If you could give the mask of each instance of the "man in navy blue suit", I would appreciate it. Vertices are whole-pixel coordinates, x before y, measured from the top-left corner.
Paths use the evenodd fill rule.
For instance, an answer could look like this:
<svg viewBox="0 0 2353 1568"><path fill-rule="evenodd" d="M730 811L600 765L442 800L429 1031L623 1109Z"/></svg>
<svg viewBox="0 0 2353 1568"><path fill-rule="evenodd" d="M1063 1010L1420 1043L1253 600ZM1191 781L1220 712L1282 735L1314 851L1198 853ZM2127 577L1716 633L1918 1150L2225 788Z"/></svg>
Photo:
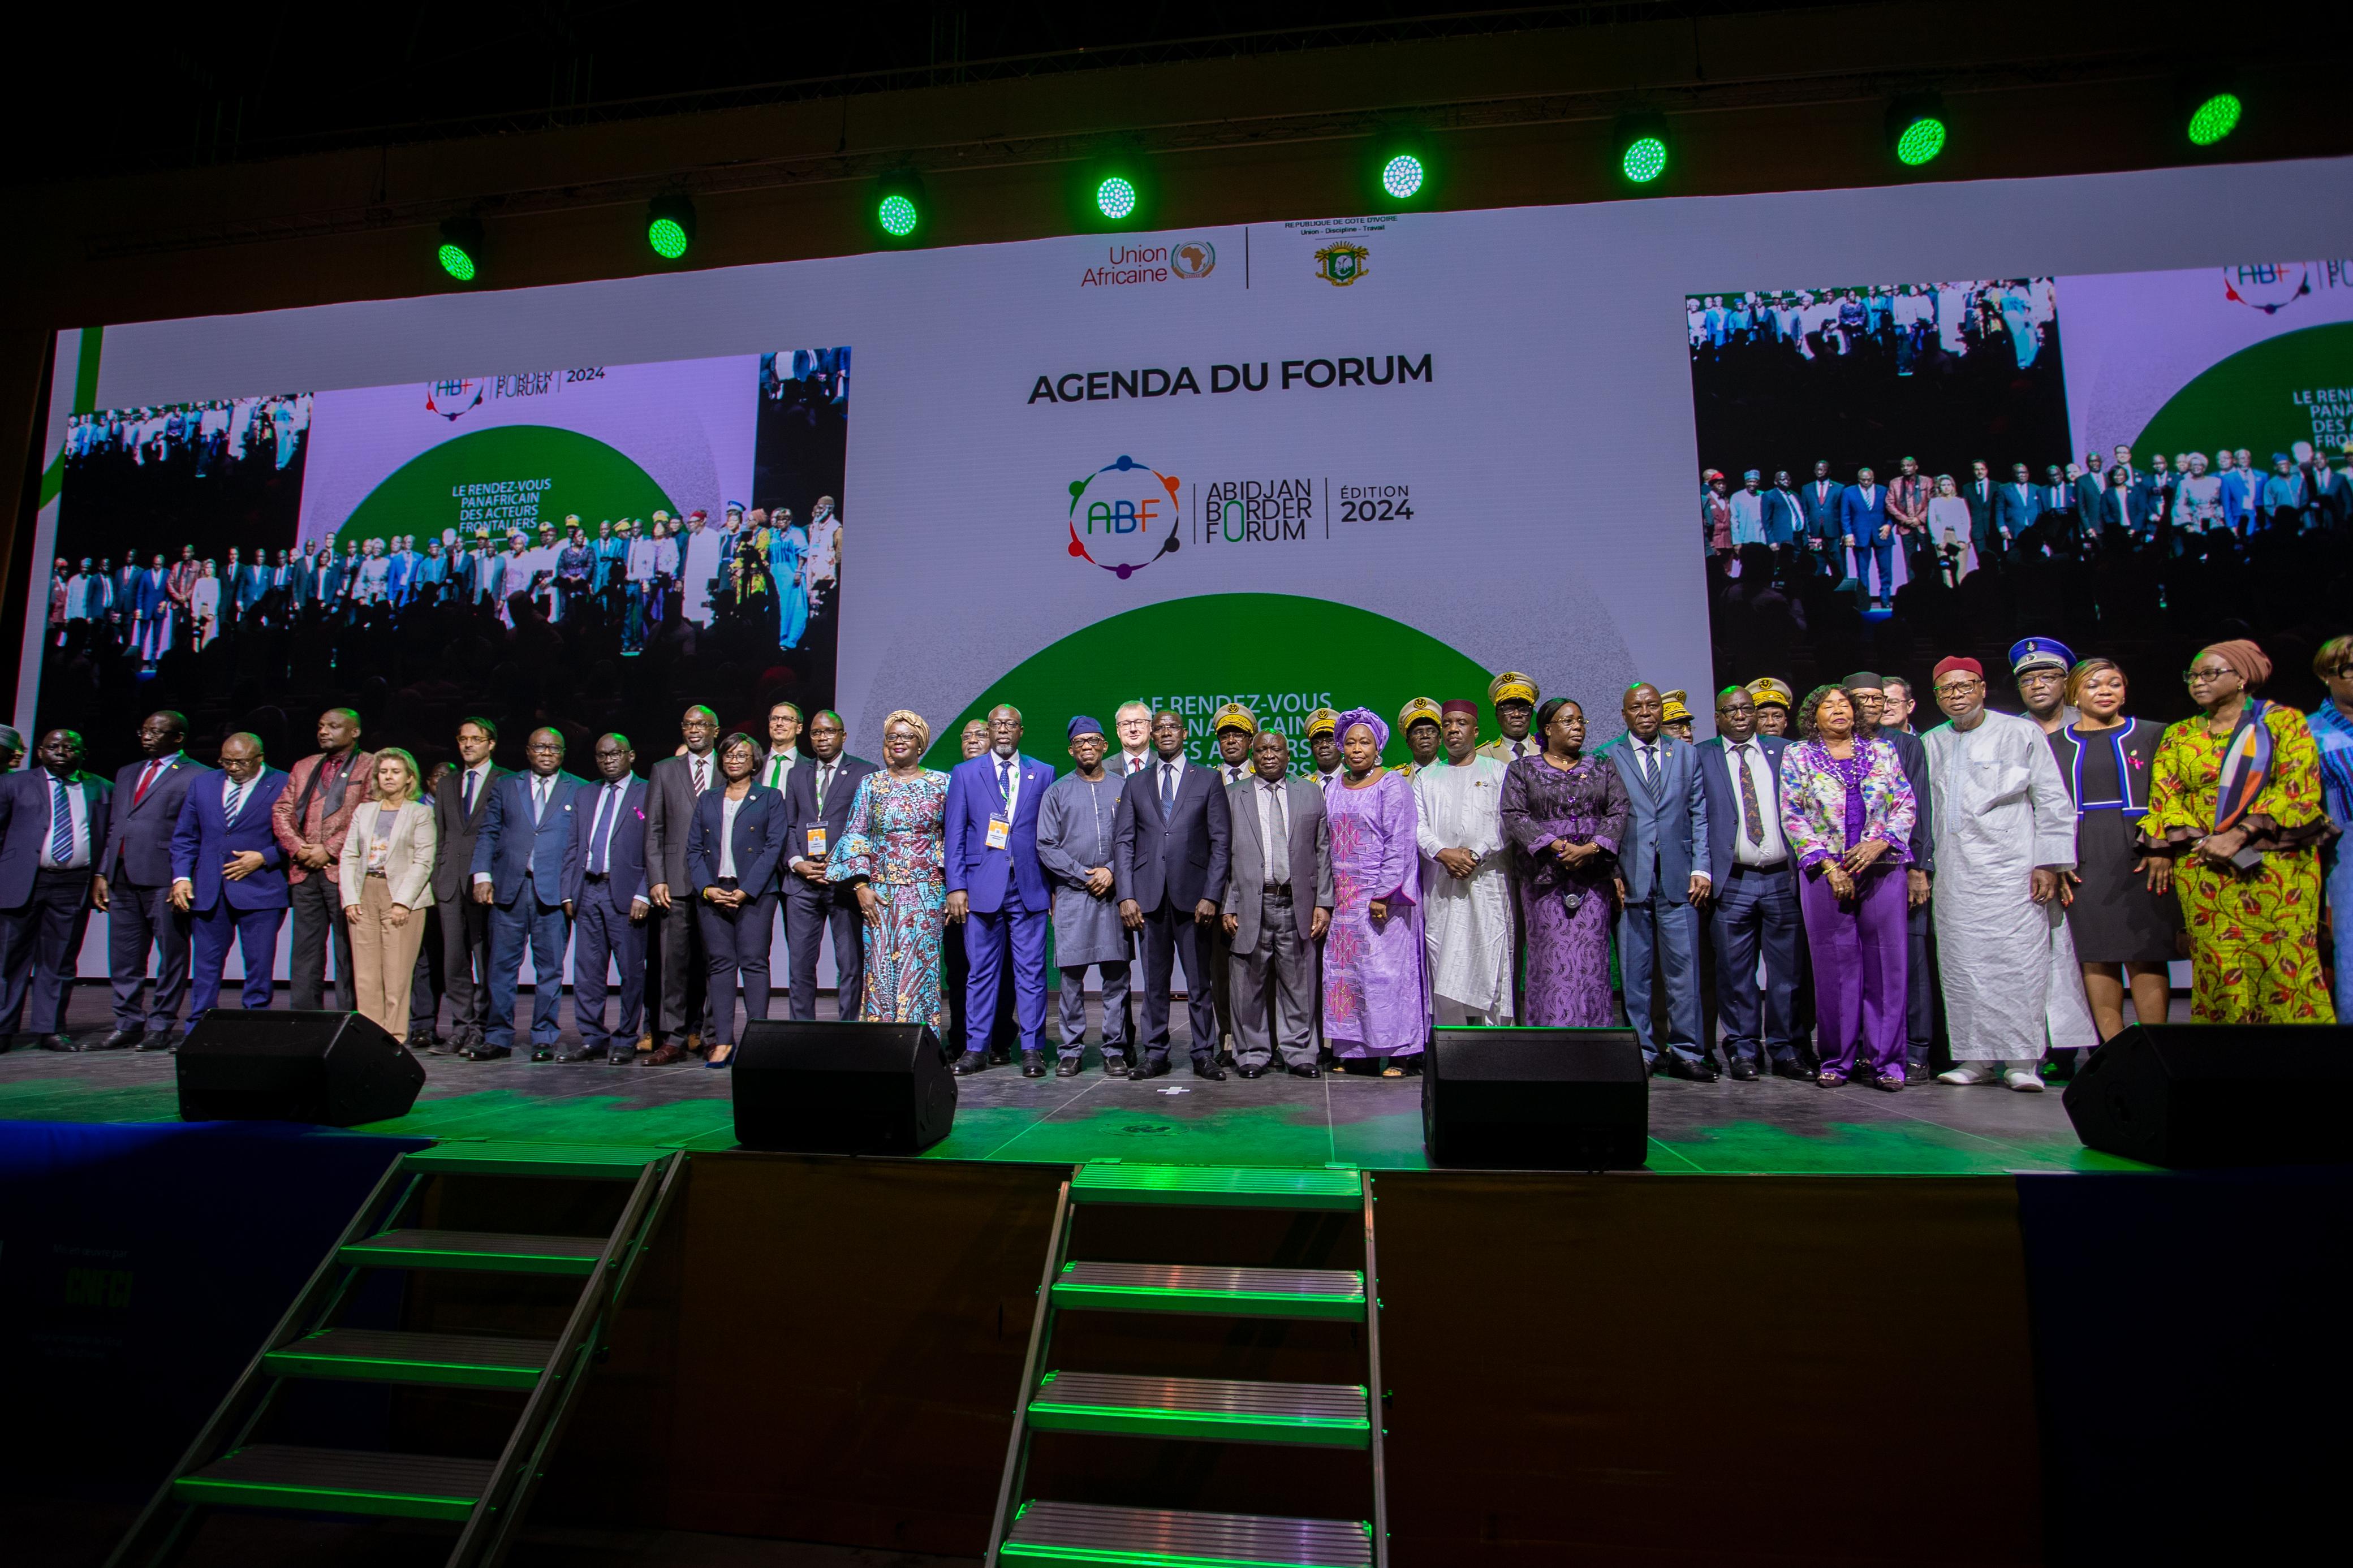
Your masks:
<svg viewBox="0 0 2353 1568"><path fill-rule="evenodd" d="M1187 728L1183 717L1166 709L1153 715L1151 733L1155 754L1146 767L1127 775L1114 818L1113 866L1119 912L1125 929L1142 933L1145 967L1145 1026L1141 1051L1129 1077L1140 1080L1169 1073L1171 982L1176 963L1181 961L1187 988L1193 1073L1219 1081L1227 1076L1218 1063L1219 1032L1209 978L1208 925L1219 920L1230 851L1230 814L1225 785L1214 769L1192 766L1185 754Z"/></svg>
<svg viewBox="0 0 2353 1568"><path fill-rule="evenodd" d="M91 907L94 867L108 834L111 785L79 770L85 749L78 732L58 728L43 735L35 751L36 768L0 775L0 1042L13 1045L20 1021L29 1021L32 1042L51 1050L72 1051L78 1047L62 1030L64 1006Z"/></svg>
<svg viewBox="0 0 2353 1568"><path fill-rule="evenodd" d="M1706 1082L1716 1077L1701 1043L1697 910L1713 887L1705 858L1709 835L1707 805L1695 749L1663 731L1664 702L1657 688L1643 681L1630 688L1620 702L1628 731L1599 749L1621 774L1631 810L1619 854L1619 884L1622 907L1618 928L1624 1002L1646 1063L1683 1079ZM1653 973L1663 975L1669 1028L1663 1043L1656 1038L1652 1013Z"/></svg>
<svg viewBox="0 0 2353 1568"><path fill-rule="evenodd" d="M484 1040L459 1052L470 1060L502 1059L511 1056L515 1029L514 1010L520 968L527 944L535 973L532 1026L533 1060L587 1060L586 1049L557 1055L564 957L579 889L572 879L575 792L586 782L564 772L565 742L558 731L543 728L533 731L526 745L527 769L498 779L476 845L472 870L475 900L491 906L488 1018Z"/></svg>
<svg viewBox="0 0 2353 1568"><path fill-rule="evenodd" d="M1841 500L1844 487L1830 477L1831 466L1827 460L1817 460L1812 479L1797 491L1804 520L1803 536L1806 558L1814 573L1837 578L1844 576L1841 542L1842 535Z"/></svg>
<svg viewBox="0 0 2353 1568"><path fill-rule="evenodd" d="M1706 863L1711 881L1710 929L1715 957L1718 1009L1730 1078L1749 1082L1760 1077L1760 1057L1778 1077L1810 1077L1799 1058L1794 1026L1801 933L1792 864L1782 831L1779 773L1787 739L1757 734L1755 703L1744 687L1731 686L1717 694L1716 734L1696 747L1707 805ZM1756 981L1761 948L1767 986L1760 996Z"/></svg>
<svg viewBox="0 0 2353 1568"><path fill-rule="evenodd" d="M1878 484L1873 468L1858 468L1856 483L1843 489L1841 498L1841 523L1842 542L1852 557L1853 574L1859 585L1869 581L1875 602L1891 605L1894 591L1893 579L1894 533L1887 509L1888 490Z"/></svg>
<svg viewBox="0 0 2353 1568"><path fill-rule="evenodd" d="M1036 829L1039 805L1055 775L1049 765L1018 753L1024 726L1018 710L1003 704L987 716L989 748L951 770L945 811L944 858L947 920L963 924L968 967L965 1016L970 1020L992 1016L1009 944L1021 1069L1026 1078L1044 1077L1045 952L1052 901L1037 850ZM954 1066L959 1076L978 1072L988 1065L986 1049L966 1049Z"/></svg>
<svg viewBox="0 0 2353 1568"><path fill-rule="evenodd" d="M852 887L825 879L829 853L843 835L859 784L877 769L875 763L844 753L846 730L839 714L826 710L811 719L807 736L811 754L794 763L784 785L787 810L786 872L782 900L789 959L791 1016L797 1020L814 1020L820 950L828 926L833 939L837 1017L847 1019L860 1016L863 981L862 921Z"/></svg>
<svg viewBox="0 0 2353 1568"><path fill-rule="evenodd" d="M266 765L262 741L252 733L239 732L222 742L219 772L205 771L187 786L172 837L170 903L194 921L190 1026L216 1005L231 939L239 949L243 969L242 1005L248 1011L269 1007L278 940L290 900L283 851L272 827L271 811L290 775Z"/></svg>
<svg viewBox="0 0 2353 1568"><path fill-rule="evenodd" d="M1992 538L1978 544L1980 565L1992 563L2007 553L2039 519L2043 509L2041 492L2032 481L2027 464L2014 463L2010 479L1998 488L1992 517Z"/></svg>
<svg viewBox="0 0 2353 1568"><path fill-rule="evenodd" d="M603 1058L613 1065L633 1065L643 1016L648 921L651 910L645 852L647 784L633 773L635 752L627 736L610 732L597 740L594 754L598 781L584 786L575 802L581 829L573 845L567 886L577 888L573 984L575 1023L586 1058ZM617 1031L607 1029L605 1019L608 966L617 963L619 973Z"/></svg>
<svg viewBox="0 0 2353 1568"><path fill-rule="evenodd" d="M191 784L206 771L185 755L185 718L167 709L147 716L137 735L146 760L127 765L118 772L107 839L93 886L93 907L109 915L109 955L114 1013L114 1030L89 1048L164 1051L174 1046L174 1028L189 974L190 927L186 913L171 902L172 842L185 796ZM143 1008L142 1004L151 946L155 951L155 975Z"/></svg>

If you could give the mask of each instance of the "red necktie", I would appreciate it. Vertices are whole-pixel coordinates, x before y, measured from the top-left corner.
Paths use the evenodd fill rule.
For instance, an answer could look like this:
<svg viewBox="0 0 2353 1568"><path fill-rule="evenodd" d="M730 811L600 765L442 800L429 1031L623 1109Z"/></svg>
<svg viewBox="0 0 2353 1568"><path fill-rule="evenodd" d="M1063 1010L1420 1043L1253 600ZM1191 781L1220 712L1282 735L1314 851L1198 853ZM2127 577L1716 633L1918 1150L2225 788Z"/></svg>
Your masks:
<svg viewBox="0 0 2353 1568"><path fill-rule="evenodd" d="M161 760L151 761L135 788L132 803L134 809L140 805L157 773L163 765Z"/></svg>

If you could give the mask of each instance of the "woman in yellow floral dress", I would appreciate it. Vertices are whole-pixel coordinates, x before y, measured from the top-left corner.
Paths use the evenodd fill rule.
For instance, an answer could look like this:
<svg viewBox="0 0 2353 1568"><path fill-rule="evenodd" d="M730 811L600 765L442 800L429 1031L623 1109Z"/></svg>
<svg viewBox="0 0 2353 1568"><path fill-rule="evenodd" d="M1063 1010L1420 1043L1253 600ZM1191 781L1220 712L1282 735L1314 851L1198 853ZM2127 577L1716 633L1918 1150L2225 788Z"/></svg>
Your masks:
<svg viewBox="0 0 2353 1568"><path fill-rule="evenodd" d="M2156 891L2168 879L2178 888L2190 941L2193 974L2191 1017L2198 1022L2334 1023L2335 1012L2322 976L2316 931L2322 900L2319 850L2337 834L2322 810L2318 749L2302 713L2254 696L2272 670L2269 660L2253 643L2238 639L2200 650L2185 679L2203 713L2168 727L2157 751L2142 835L2152 852L2173 862L2151 879Z"/></svg>

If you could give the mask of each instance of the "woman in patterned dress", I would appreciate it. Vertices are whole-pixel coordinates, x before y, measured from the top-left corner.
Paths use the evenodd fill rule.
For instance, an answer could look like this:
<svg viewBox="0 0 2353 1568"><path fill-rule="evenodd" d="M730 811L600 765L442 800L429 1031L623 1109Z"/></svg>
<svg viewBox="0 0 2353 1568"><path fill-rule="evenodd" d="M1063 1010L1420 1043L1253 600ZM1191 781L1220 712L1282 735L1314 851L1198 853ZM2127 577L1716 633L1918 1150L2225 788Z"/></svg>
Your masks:
<svg viewBox="0 0 2353 1568"><path fill-rule="evenodd" d="M1418 891L1419 866L1416 805L1409 782L1378 763L1390 734L1385 722L1365 709L1352 709L1336 719L1343 756L1341 777L1325 792L1335 902L1324 952L1324 1029L1335 1055L1335 1070L1401 1078L1410 1065L1416 1071L1430 1034L1428 987L1424 973L1424 936Z"/></svg>
<svg viewBox="0 0 2353 1568"><path fill-rule="evenodd" d="M1622 780L1609 759L1585 754L1586 720L1577 702L1556 697L1538 710L1535 720L1544 752L1511 762L1502 786L1500 815L1511 852L1528 951L1524 1023L1535 1027L1608 1027L1616 1022L1609 974L1609 943L1616 858L1630 808Z"/></svg>
<svg viewBox="0 0 2353 1568"><path fill-rule="evenodd" d="M2322 809L2319 751L2304 714L2253 696L2272 673L2270 661L2253 642L2236 639L2201 649L2185 676L2191 698L2205 711L2168 727L2158 749L2141 840L2163 860L2151 886L2176 888L2189 932L2193 974L2191 1017L2196 1022L2336 1022L2336 1011L2324 984L2316 937L2322 889L2318 855L2338 834Z"/></svg>
<svg viewBox="0 0 2353 1568"><path fill-rule="evenodd" d="M917 714L902 710L889 714L883 724L884 768L860 781L850 808L842 839L828 861L828 880L853 884L864 920L865 983L859 1017L867 1022L926 1023L944 1034L948 1024L941 986L941 952L944 921L944 827L948 775L920 764L929 739L928 726Z"/></svg>

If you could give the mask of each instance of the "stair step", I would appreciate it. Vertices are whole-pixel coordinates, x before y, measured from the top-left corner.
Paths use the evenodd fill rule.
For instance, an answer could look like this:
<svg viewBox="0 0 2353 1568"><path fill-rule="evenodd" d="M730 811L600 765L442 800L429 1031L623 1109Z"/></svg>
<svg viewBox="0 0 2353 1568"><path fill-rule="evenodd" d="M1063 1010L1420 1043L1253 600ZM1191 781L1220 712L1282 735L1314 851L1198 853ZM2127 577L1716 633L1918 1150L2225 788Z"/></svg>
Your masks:
<svg viewBox="0 0 2353 1568"><path fill-rule="evenodd" d="M404 1170L419 1174L459 1174L594 1180L636 1181L649 1163L671 1154L675 1151L655 1146L472 1142L444 1142L404 1155Z"/></svg>
<svg viewBox="0 0 2353 1568"><path fill-rule="evenodd" d="M264 1445L243 1447L173 1483L173 1497L183 1503L254 1507L464 1522L491 1485L497 1466L489 1461L433 1456Z"/></svg>
<svg viewBox="0 0 2353 1568"><path fill-rule="evenodd" d="M1047 1373L1028 1407L1029 1424L1039 1429L1215 1441L1253 1442L1356 1448L1370 1446L1367 1393L1364 1386L1060 1372Z"/></svg>
<svg viewBox="0 0 2353 1568"><path fill-rule="evenodd" d="M476 1271L584 1277L593 1274L607 1242L602 1237L558 1237L398 1228L378 1234L342 1248L337 1260L345 1267Z"/></svg>
<svg viewBox="0 0 2353 1568"><path fill-rule="evenodd" d="M1052 1289L1055 1308L1207 1314L1267 1318L1361 1321L1366 1309L1363 1276L1359 1271L1095 1262L1066 1263Z"/></svg>
<svg viewBox="0 0 2353 1568"><path fill-rule="evenodd" d="M1077 1568L1366 1568L1373 1560L1370 1531L1361 1522L1137 1509L1035 1500L1026 1505L1010 1529L998 1555L1002 1562Z"/></svg>
<svg viewBox="0 0 2353 1568"><path fill-rule="evenodd" d="M535 1386L555 1348L554 1341L345 1328L332 1328L311 1334L264 1357L264 1370L276 1376L353 1381L445 1384L526 1391Z"/></svg>
<svg viewBox="0 0 2353 1568"><path fill-rule="evenodd" d="M1356 1210L1362 1205L1361 1174L1354 1168L1230 1167L1133 1164L1123 1162L1101 1162L1082 1165L1072 1179L1072 1197L1086 1202L1310 1210Z"/></svg>

